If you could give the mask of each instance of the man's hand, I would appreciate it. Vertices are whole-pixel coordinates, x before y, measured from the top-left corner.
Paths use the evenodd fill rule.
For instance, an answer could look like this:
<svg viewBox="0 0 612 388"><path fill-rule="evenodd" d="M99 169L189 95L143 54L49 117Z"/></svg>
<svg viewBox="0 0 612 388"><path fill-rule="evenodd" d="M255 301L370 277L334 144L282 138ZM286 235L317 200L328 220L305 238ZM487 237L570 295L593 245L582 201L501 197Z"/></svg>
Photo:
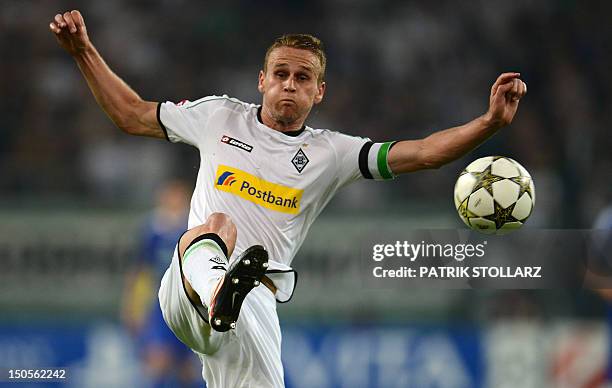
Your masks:
<svg viewBox="0 0 612 388"><path fill-rule="evenodd" d="M492 128L497 129L507 125L511 123L516 113L520 99L527 93L527 86L523 81L519 79L521 73L503 73L498 78L491 88L489 107L489 111L483 116Z"/></svg>
<svg viewBox="0 0 612 388"><path fill-rule="evenodd" d="M63 14L57 14L54 19L49 25L50 30L54 33L57 40L60 46L73 56L76 56L84 52L90 45L90 41L88 37L86 28L83 17L79 11L74 10Z"/></svg>
<svg viewBox="0 0 612 388"><path fill-rule="evenodd" d="M487 113L463 125L436 132L423 139L403 141L396 144L389 152L387 161L393 173L397 174L432 168L438 168L443 165L459 158L475 148L491 136L500 128L511 123L517 111L519 100L526 94L527 88L526 84L519 79L520 73L502 73L491 88L489 107Z"/></svg>
<svg viewBox="0 0 612 388"><path fill-rule="evenodd" d="M57 14L49 26L61 47L71 54L89 86L97 102L115 124L118 127L128 134L161 138L166 138L165 133L157 120L156 111L158 103L149 101L145 101L111 70L94 47L88 37L83 17L77 9L63 14Z"/></svg>

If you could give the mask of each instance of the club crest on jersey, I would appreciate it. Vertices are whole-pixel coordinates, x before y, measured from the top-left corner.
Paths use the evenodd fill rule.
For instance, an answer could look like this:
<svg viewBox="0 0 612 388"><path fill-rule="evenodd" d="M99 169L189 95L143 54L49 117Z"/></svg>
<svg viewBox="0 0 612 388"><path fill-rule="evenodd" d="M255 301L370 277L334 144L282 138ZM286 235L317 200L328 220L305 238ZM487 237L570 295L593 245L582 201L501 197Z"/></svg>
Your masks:
<svg viewBox="0 0 612 388"><path fill-rule="evenodd" d="M292 160L292 163L298 172L301 173L308 163L309 161L308 157L306 155L301 148L300 148L296 154L294 156Z"/></svg>
<svg viewBox="0 0 612 388"><path fill-rule="evenodd" d="M235 147L248 152L251 152L253 148L252 146L241 141L233 138L226 135L222 135L221 142Z"/></svg>
<svg viewBox="0 0 612 388"><path fill-rule="evenodd" d="M300 210L300 206L303 193L303 189L294 188L270 182L258 177L238 169L229 166L219 165L217 171L215 181L215 189L229 193L268 209L283 213L294 214L298 214Z"/></svg>

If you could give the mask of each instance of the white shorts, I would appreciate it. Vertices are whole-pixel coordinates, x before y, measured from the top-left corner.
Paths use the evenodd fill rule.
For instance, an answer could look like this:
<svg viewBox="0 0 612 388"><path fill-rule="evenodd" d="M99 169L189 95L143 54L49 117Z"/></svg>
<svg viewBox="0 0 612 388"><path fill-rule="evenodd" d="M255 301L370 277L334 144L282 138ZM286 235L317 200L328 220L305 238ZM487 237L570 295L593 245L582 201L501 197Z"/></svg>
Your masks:
<svg viewBox="0 0 612 388"><path fill-rule="evenodd" d="M281 334L276 308L276 299L272 292L262 284L251 291L244 300L235 329L222 333L214 331L201 317L189 300L183 287L176 248L171 264L162 279L158 296L164 319L177 338L193 350L199 357L203 365L202 375L208 388L247 387L284 387L283 370L281 359Z"/></svg>

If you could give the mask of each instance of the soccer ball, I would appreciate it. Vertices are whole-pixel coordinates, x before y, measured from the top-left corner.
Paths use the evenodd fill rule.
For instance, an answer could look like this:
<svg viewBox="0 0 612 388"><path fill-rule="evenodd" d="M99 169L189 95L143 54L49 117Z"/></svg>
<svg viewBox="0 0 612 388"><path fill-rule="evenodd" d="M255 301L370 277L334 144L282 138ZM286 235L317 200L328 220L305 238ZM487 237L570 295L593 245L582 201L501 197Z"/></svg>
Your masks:
<svg viewBox="0 0 612 388"><path fill-rule="evenodd" d="M511 158L498 156L489 156L475 160L466 167L458 177L454 190L454 198L455 206L460 217L466 225L475 230L487 234L504 234L520 228L532 213L535 201L535 189L531 176L525 168Z"/></svg>

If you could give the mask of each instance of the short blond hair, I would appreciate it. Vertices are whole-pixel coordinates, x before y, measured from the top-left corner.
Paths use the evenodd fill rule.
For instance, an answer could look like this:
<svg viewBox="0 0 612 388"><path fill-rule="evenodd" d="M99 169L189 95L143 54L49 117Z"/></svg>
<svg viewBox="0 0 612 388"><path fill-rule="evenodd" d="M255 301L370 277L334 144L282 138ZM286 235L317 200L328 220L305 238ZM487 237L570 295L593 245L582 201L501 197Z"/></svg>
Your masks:
<svg viewBox="0 0 612 388"><path fill-rule="evenodd" d="M326 66L326 56L323 49L323 44L321 40L309 34L285 34L275 40L273 44L267 49L264 60L264 72L267 72L267 65L270 54L274 49L281 47L289 47L299 49L307 50L313 53L319 60L321 66L321 70L317 78L318 83L323 83Z"/></svg>

